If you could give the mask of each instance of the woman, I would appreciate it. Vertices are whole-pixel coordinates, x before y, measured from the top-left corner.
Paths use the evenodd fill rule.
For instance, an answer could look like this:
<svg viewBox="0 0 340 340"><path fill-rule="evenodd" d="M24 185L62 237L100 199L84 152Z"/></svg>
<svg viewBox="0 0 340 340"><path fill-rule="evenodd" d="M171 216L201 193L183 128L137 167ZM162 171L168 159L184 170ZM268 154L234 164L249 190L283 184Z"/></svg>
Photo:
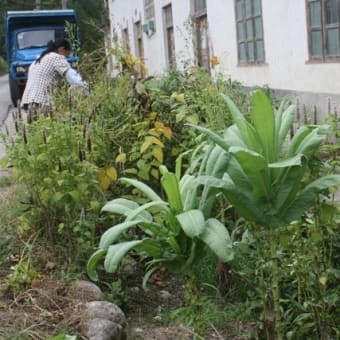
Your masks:
<svg viewBox="0 0 340 340"><path fill-rule="evenodd" d="M82 77L73 69L71 67L67 59L71 52L71 43L66 39L61 39L54 42L52 41L48 42L47 49L30 65L28 73L28 78L21 102L24 109L28 111L28 121L30 122L37 117L38 111L47 114L51 109L51 96L56 87L59 85L63 77L73 86L79 86L88 89L88 84L82 80Z"/></svg>

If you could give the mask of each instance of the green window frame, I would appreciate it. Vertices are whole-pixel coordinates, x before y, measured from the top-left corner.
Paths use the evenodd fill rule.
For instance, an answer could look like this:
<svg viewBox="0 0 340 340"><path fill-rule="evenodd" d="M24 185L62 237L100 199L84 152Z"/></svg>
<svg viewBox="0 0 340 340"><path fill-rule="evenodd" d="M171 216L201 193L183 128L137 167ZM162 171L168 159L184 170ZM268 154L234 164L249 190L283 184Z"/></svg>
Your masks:
<svg viewBox="0 0 340 340"><path fill-rule="evenodd" d="M240 64L261 64L265 63L265 53L263 29L262 10L262 0L235 0L235 16L236 20L237 42L238 60Z"/></svg>
<svg viewBox="0 0 340 340"><path fill-rule="evenodd" d="M306 0L307 25L308 31L309 60L317 62L340 62L340 0Z"/></svg>

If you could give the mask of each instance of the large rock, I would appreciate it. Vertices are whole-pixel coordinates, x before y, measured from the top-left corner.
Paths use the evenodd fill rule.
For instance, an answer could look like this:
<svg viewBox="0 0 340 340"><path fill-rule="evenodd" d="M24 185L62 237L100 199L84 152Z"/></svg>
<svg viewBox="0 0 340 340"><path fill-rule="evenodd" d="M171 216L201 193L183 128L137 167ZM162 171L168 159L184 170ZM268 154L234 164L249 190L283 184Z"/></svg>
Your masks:
<svg viewBox="0 0 340 340"><path fill-rule="evenodd" d="M83 330L82 334L89 340L122 340L126 339L125 333L122 326L112 321L104 319L98 318L87 320L83 325Z"/></svg>
<svg viewBox="0 0 340 340"><path fill-rule="evenodd" d="M80 280L75 282L73 286L74 290L74 294L82 300L80 301L99 301L104 300L104 295L100 288L92 282L84 280Z"/></svg>
<svg viewBox="0 0 340 340"><path fill-rule="evenodd" d="M126 319L125 315L122 311L118 306L107 301L92 301L85 304L85 309L84 314L85 318L90 319L103 319L108 320L114 322L123 326L126 324Z"/></svg>

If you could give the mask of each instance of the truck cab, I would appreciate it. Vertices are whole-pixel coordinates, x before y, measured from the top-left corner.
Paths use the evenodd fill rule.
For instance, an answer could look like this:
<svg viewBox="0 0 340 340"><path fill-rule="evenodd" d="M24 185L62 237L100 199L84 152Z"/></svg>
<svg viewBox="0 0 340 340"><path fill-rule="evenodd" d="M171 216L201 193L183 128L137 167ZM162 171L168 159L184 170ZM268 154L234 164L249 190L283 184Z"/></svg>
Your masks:
<svg viewBox="0 0 340 340"><path fill-rule="evenodd" d="M49 41L69 36L65 28L67 22L71 24L74 29L73 35L78 33L75 28L77 23L76 12L71 9L66 10L45 10L23 11L8 11L5 16L5 39L7 59L9 70L9 82L11 99L14 106L17 106L18 100L20 100L24 91L27 79L28 69L31 64L42 52L46 48ZM68 59L73 67L77 64L77 56L71 55Z"/></svg>

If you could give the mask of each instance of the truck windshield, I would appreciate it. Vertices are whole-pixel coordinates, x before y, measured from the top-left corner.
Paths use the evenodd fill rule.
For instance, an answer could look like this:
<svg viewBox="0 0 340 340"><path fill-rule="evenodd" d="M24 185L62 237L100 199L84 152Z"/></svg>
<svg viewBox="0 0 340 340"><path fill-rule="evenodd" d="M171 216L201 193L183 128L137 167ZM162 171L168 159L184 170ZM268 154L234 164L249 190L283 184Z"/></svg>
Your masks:
<svg viewBox="0 0 340 340"><path fill-rule="evenodd" d="M65 36L65 34L64 30L47 29L45 30L40 30L24 31L17 34L17 41L18 47L19 49L34 48L43 47L47 46L48 41L53 40L53 41L57 39Z"/></svg>

